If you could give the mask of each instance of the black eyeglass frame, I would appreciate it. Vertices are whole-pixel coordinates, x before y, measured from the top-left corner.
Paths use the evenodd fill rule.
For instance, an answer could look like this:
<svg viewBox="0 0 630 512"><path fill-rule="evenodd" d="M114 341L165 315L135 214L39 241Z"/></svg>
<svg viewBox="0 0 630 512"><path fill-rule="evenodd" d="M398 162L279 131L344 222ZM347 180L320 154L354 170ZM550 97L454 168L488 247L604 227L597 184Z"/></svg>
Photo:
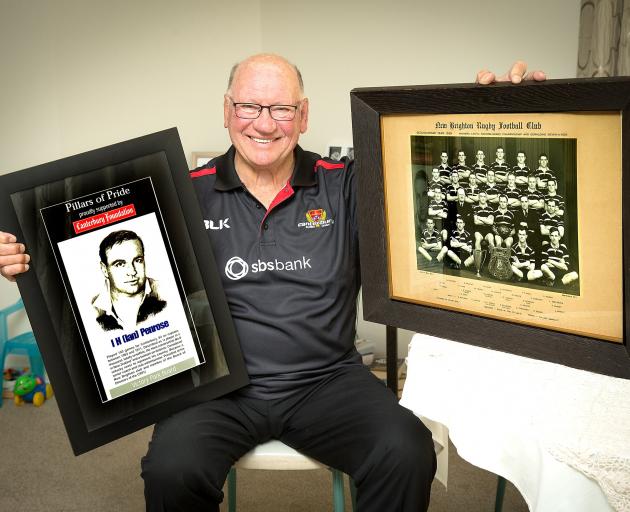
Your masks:
<svg viewBox="0 0 630 512"><path fill-rule="evenodd" d="M282 104L264 105L254 103L246 102L236 102L231 98L229 98L233 105L235 109L234 111L236 116L241 119L249 119L251 120L259 118L263 110L264 109L268 109L271 118L277 121L290 121L294 120L297 113L297 111L301 104L301 100L297 105ZM289 119L278 119L274 117L272 107L289 107L293 109L293 116ZM258 107L258 114L254 117L243 117L237 114L237 107L241 105L246 105L254 107Z"/></svg>

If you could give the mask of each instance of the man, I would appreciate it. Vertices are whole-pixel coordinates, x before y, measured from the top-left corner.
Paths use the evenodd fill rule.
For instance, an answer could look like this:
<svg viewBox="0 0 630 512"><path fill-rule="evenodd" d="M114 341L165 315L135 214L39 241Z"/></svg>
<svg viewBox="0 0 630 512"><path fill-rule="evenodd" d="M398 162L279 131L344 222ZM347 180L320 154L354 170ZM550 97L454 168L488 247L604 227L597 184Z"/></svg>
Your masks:
<svg viewBox="0 0 630 512"><path fill-rule="evenodd" d="M440 158L441 162L433 169L437 169L439 174L440 180L444 188L450 184L450 179L452 168L448 164L448 154L445 150L440 153Z"/></svg>
<svg viewBox="0 0 630 512"><path fill-rule="evenodd" d="M484 189L487 195L488 203L492 204L496 204L499 202L499 198L501 191L498 185L495 180L495 175L494 170L488 169L486 176L486 185Z"/></svg>
<svg viewBox="0 0 630 512"><path fill-rule="evenodd" d="M513 243L514 225L514 213L507 208L508 202L507 196L501 194L499 197L499 207L494 213L494 220L493 229L495 245L497 247L501 247L503 243L505 243L505 247L509 249Z"/></svg>
<svg viewBox="0 0 630 512"><path fill-rule="evenodd" d="M563 244L559 244L561 236L557 228L552 228L549 236L550 242L543 251L542 256L542 262L540 270L533 270L529 272L528 279L535 280L544 276L548 279L545 284L552 287L556 285L556 278L561 275L561 282L565 286L577 280L579 276L577 272L570 269L569 255L567 247Z"/></svg>
<svg viewBox="0 0 630 512"><path fill-rule="evenodd" d="M486 177L488 169L487 165L485 163L485 153L481 150L476 151L476 161L473 166L472 173L476 176L479 183L483 186L487 183Z"/></svg>
<svg viewBox="0 0 630 512"><path fill-rule="evenodd" d="M511 264L512 270L518 281L521 281L527 274L535 269L535 252L527 243L527 230L523 227L517 227L518 243L512 246L512 262Z"/></svg>
<svg viewBox="0 0 630 512"><path fill-rule="evenodd" d="M523 227L526 231L527 237L527 242L538 254L540 249L540 220L538 212L530 208L529 207L529 198L527 194L522 194L520 198L520 207L514 213L514 225L517 230Z"/></svg>
<svg viewBox="0 0 630 512"><path fill-rule="evenodd" d="M458 197L458 190L463 187L459 181L459 175L457 171L452 171L450 177L450 184L446 187L445 191L446 199L447 203L456 201Z"/></svg>
<svg viewBox="0 0 630 512"><path fill-rule="evenodd" d="M469 177L469 182L468 187L465 188L466 201L474 205L479 204L479 194L482 188L478 184L477 177L472 172Z"/></svg>
<svg viewBox="0 0 630 512"><path fill-rule="evenodd" d="M252 384L237 392L184 410L157 423L148 453L142 462L147 510L216 511L223 496L221 488L232 463L259 443L275 437L301 452L352 475L357 486L359 512L414 512L428 509L430 487L436 464L431 434L411 412L399 406L395 396L365 369L354 347L356 298L359 285L355 177L351 161L331 162L298 147L299 135L307 130L309 105L296 67L276 55L256 55L234 66L224 100L224 122L234 146L225 154L192 173L202 212L208 219L225 217L226 212L238 212L230 229L208 231L220 269L229 258L300 257L309 264L290 271L250 272L238 280L222 279ZM0 274L10 279L28 270L29 256L12 234L0 233ZM335 221L312 230L298 226L309 211L329 206ZM518 61L507 75L498 79L519 83L523 78L545 79L541 71L525 75L526 65ZM491 83L497 77L485 69L476 76L479 84Z"/></svg>
<svg viewBox="0 0 630 512"><path fill-rule="evenodd" d="M447 229L450 231L456 229L456 222L458 218L462 218L466 225L473 225L473 210L472 205L468 202L466 200L465 190L460 186L457 190L457 194L455 200L449 203L448 204L448 224Z"/></svg>
<svg viewBox="0 0 630 512"><path fill-rule="evenodd" d="M465 267L469 267L473 262L474 260L472 252L472 239L470 233L465 230L465 223L463 217L458 217L456 221L456 227L452 232L449 241L447 255L455 264L455 269L460 269L463 262Z"/></svg>
<svg viewBox="0 0 630 512"><path fill-rule="evenodd" d="M507 196L508 200L508 208L514 212L520 206L520 202L521 192L518 188L516 184L516 177L514 173L510 171L507 175L507 183L504 189L503 193Z"/></svg>
<svg viewBox="0 0 630 512"><path fill-rule="evenodd" d="M558 181L556 177L548 166L549 163L547 154L542 153L539 157L539 166L536 171L537 185L538 189L543 192L543 193L547 191L547 184L550 179Z"/></svg>
<svg viewBox="0 0 630 512"><path fill-rule="evenodd" d="M427 187L427 194L429 198L434 199L443 199L444 193L444 186L441 180L440 181L439 169L435 168L432 171L432 178ZM435 191L436 187L440 189L439 197L435 197Z"/></svg>
<svg viewBox="0 0 630 512"><path fill-rule="evenodd" d="M457 164L453 165L453 170L458 172L460 184L465 187L468 183L468 181L472 171L470 167L466 165L466 156L464 150L459 150L457 153Z"/></svg>
<svg viewBox="0 0 630 512"><path fill-rule="evenodd" d="M528 178L528 187L524 193L528 198L529 208L533 210L540 211L544 211L544 198L542 194L537 187L537 179L535 175L530 175Z"/></svg>
<svg viewBox="0 0 630 512"><path fill-rule="evenodd" d="M113 231L102 240L99 248L100 264L101 270L105 278L105 289L93 299L92 304L96 314L96 319L103 330L107 331L119 329L135 330L135 326L165 309L167 303L159 296L158 285L156 281L145 276L144 245L140 237L134 232L125 230Z"/></svg>
<svg viewBox="0 0 630 512"><path fill-rule="evenodd" d="M433 220L429 218L426 222L426 229L423 231L420 246L418 247L418 251L429 263L435 260L441 262L448 249L446 246L443 246L442 241L441 234L435 230L435 224Z"/></svg>
<svg viewBox="0 0 630 512"><path fill-rule="evenodd" d="M558 210L557 201L553 198L546 201L546 211L540 216L540 232L542 236L542 244L545 245L549 243L550 235L553 229L557 230L561 238L564 236L564 222L563 217L558 214Z"/></svg>
<svg viewBox="0 0 630 512"><path fill-rule="evenodd" d="M482 242L486 241L490 248L494 248L494 237L492 229L494 221L494 210L487 202L487 194L482 190L479 194L479 204L473 207L474 215L474 225L475 249L480 251L482 248Z"/></svg>
<svg viewBox="0 0 630 512"><path fill-rule="evenodd" d="M557 207L557 214L563 217L565 209L565 205L563 197L559 194L557 192L558 185L556 179L549 179L547 182L547 193L544 197L545 202L547 203L549 199L555 199Z"/></svg>
<svg viewBox="0 0 630 512"><path fill-rule="evenodd" d="M528 185L528 177L531 173L530 168L526 164L526 153L523 151L517 151L517 165L511 168L516 178L515 180L517 186L522 189L526 189Z"/></svg>
<svg viewBox="0 0 630 512"><path fill-rule="evenodd" d="M447 229L448 224L447 220L449 208L446 202L442 197L442 190L440 186L436 185L433 190L433 199L429 202L428 211L428 218L433 220L435 228L441 235L443 241L446 241L448 236Z"/></svg>
<svg viewBox="0 0 630 512"><path fill-rule="evenodd" d="M500 185L504 185L506 183L506 179L509 167L505 159L504 148L500 146L496 150L496 156L495 161L491 164L489 169L493 170L495 175L496 182Z"/></svg>

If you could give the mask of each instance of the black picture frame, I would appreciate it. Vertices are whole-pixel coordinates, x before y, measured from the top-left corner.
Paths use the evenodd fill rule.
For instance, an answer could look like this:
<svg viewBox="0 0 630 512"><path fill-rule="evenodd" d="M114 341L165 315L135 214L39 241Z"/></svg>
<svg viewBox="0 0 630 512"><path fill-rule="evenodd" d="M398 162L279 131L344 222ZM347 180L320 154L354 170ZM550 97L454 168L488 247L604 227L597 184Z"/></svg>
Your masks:
<svg viewBox="0 0 630 512"><path fill-rule="evenodd" d="M78 455L147 426L186 407L212 399L240 388L249 381L238 340L187 166L177 128L162 131L27 169L0 176L0 230L15 234L31 256L31 270L17 277L17 283L52 385L73 451ZM83 330L75 314L74 294L66 291L64 277L56 260L57 248L46 235L42 211L49 206L148 178L153 188L162 222L160 228L171 249L169 256L174 275L179 277L181 301L187 306L186 326L195 334L204 363L110 400L103 401L90 368L90 356L81 347Z"/></svg>
<svg viewBox="0 0 630 512"><path fill-rule="evenodd" d="M523 83L517 86L501 83L486 86L466 84L365 88L351 90L351 101L355 156L358 169L358 203L362 284L363 312L366 320L475 345L621 378L630 378L628 305L630 286L626 277L630 264L630 167L630 77L555 80ZM446 114L558 113L615 112L621 115L621 129L622 227L622 317L623 343L614 343L593 338L394 299L390 294L385 187L383 168L382 119L386 115Z"/></svg>

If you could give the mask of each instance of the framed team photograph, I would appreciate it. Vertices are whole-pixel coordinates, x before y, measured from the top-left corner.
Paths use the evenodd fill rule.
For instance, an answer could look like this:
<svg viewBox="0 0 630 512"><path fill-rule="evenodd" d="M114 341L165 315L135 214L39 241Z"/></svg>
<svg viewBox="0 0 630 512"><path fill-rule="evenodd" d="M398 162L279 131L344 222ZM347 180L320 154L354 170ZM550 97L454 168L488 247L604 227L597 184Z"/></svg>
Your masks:
<svg viewBox="0 0 630 512"><path fill-rule="evenodd" d="M351 92L359 185L359 209L364 315L369 320L630 379L626 301L629 289L623 278L626 262L628 201L624 193L628 168L628 107L630 100L630 79L551 81L513 86L499 83L489 87L469 85L358 89Z"/></svg>
<svg viewBox="0 0 630 512"><path fill-rule="evenodd" d="M51 383L54 389L73 451L80 454L146 426L185 407L225 394L245 385L248 380L239 345L176 129L171 129L31 168L0 176L0 188L2 197L0 230L15 234L31 256L31 270L16 278Z"/></svg>

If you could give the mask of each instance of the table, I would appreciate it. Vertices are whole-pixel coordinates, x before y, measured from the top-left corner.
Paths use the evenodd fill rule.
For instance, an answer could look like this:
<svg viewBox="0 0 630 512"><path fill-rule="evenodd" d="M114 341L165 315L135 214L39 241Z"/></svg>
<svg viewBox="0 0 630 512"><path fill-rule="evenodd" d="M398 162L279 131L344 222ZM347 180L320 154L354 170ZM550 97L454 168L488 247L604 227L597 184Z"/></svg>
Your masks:
<svg viewBox="0 0 630 512"><path fill-rule="evenodd" d="M601 375L421 334L416 334L410 343L407 361L407 376L400 403L427 420L436 441L447 449L449 434L461 457L473 464L510 480L522 494L532 512L589 512L630 511L630 381ZM442 467L442 482L447 471Z"/></svg>

